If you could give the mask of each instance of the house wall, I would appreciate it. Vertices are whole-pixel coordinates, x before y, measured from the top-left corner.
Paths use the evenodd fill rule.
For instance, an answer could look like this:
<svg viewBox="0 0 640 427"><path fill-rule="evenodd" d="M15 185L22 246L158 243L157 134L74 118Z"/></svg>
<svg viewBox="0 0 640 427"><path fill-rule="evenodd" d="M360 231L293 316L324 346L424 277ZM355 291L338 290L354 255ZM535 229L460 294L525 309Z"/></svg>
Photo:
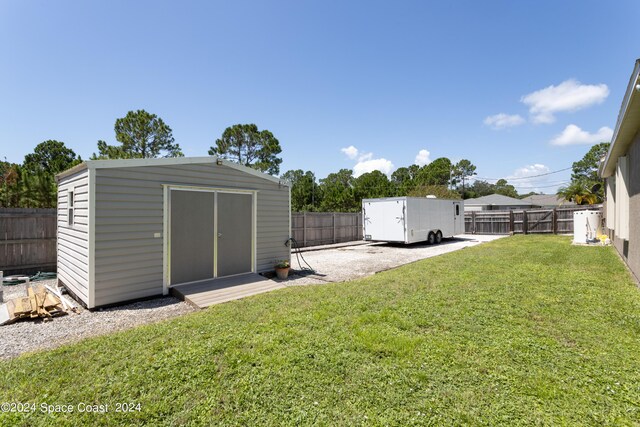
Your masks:
<svg viewBox="0 0 640 427"><path fill-rule="evenodd" d="M615 175L606 179L606 191L605 200L603 204L604 208L603 211L605 215L605 224L608 229L613 229L615 222Z"/></svg>
<svg viewBox="0 0 640 427"><path fill-rule="evenodd" d="M89 301L89 186L89 171L86 169L64 178L58 183L57 212L57 268L58 280L87 305ZM74 224L70 226L68 213L69 203L68 197L69 191L74 191Z"/></svg>
<svg viewBox="0 0 640 427"><path fill-rule="evenodd" d="M283 244L289 238L290 224L289 188L270 181L223 165L209 164L187 164L183 165L144 166L117 168L97 168L95 182L95 306L162 294L163 290L163 237L153 237L157 233L163 234L163 184L187 185L257 190L257 222L256 263L258 272L273 270L274 260L290 258L289 248Z"/></svg>
<svg viewBox="0 0 640 427"><path fill-rule="evenodd" d="M636 134L633 142L627 154L629 171L627 183L627 189L629 197L628 206L628 232L627 230L628 238L621 238L615 228L612 233L614 245L620 254L625 260L636 277L640 279L640 134ZM620 206L619 200L616 200L614 209L618 210ZM616 178L616 187L620 186L619 179Z"/></svg>

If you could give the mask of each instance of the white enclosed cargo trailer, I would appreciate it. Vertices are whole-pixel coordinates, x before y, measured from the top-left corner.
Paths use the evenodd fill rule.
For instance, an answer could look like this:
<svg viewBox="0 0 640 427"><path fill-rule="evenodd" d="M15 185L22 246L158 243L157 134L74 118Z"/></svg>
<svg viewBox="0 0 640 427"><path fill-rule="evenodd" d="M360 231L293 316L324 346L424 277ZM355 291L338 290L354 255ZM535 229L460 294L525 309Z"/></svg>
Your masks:
<svg viewBox="0 0 640 427"><path fill-rule="evenodd" d="M453 200L432 198L406 197L392 197L394 198L363 199L362 203L363 225L364 240L377 241L410 243L426 241L430 243L440 243L443 237L451 237L455 235L464 233L464 205L462 200Z"/></svg>

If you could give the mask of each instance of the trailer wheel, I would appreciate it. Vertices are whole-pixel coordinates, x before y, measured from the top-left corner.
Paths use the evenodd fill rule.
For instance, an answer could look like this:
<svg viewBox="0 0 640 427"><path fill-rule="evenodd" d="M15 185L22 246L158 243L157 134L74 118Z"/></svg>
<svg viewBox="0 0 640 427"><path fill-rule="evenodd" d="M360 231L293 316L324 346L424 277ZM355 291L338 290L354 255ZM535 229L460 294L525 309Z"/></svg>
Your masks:
<svg viewBox="0 0 640 427"><path fill-rule="evenodd" d="M437 231L436 235L435 236L435 242L436 244L440 244L442 241L443 236L442 235L441 231Z"/></svg>
<svg viewBox="0 0 640 427"><path fill-rule="evenodd" d="M428 239L427 242L429 245L433 245L435 242L435 234L432 232L431 231L428 235Z"/></svg>

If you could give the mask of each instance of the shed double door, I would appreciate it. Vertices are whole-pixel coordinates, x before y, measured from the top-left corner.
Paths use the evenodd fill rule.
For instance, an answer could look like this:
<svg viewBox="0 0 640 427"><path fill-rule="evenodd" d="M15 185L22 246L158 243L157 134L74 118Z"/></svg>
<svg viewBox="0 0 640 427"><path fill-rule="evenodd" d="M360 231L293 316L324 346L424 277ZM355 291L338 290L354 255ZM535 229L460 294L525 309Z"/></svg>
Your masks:
<svg viewBox="0 0 640 427"><path fill-rule="evenodd" d="M169 244L170 281L172 285L245 273L252 271L253 195L249 193L231 193L227 192L172 190L170 196L170 229Z"/></svg>

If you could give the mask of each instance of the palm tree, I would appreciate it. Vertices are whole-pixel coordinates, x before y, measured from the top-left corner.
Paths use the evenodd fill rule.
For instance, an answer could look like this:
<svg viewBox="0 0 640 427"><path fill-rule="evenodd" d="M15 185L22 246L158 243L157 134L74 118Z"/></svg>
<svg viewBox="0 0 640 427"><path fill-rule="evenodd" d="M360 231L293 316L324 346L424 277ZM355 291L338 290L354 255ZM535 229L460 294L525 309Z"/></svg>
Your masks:
<svg viewBox="0 0 640 427"><path fill-rule="evenodd" d="M598 198L597 194L593 193L582 183L578 181L574 181L567 186L559 188L557 192L557 196L562 198L568 201L573 201L579 205L590 205L594 204L598 202Z"/></svg>

